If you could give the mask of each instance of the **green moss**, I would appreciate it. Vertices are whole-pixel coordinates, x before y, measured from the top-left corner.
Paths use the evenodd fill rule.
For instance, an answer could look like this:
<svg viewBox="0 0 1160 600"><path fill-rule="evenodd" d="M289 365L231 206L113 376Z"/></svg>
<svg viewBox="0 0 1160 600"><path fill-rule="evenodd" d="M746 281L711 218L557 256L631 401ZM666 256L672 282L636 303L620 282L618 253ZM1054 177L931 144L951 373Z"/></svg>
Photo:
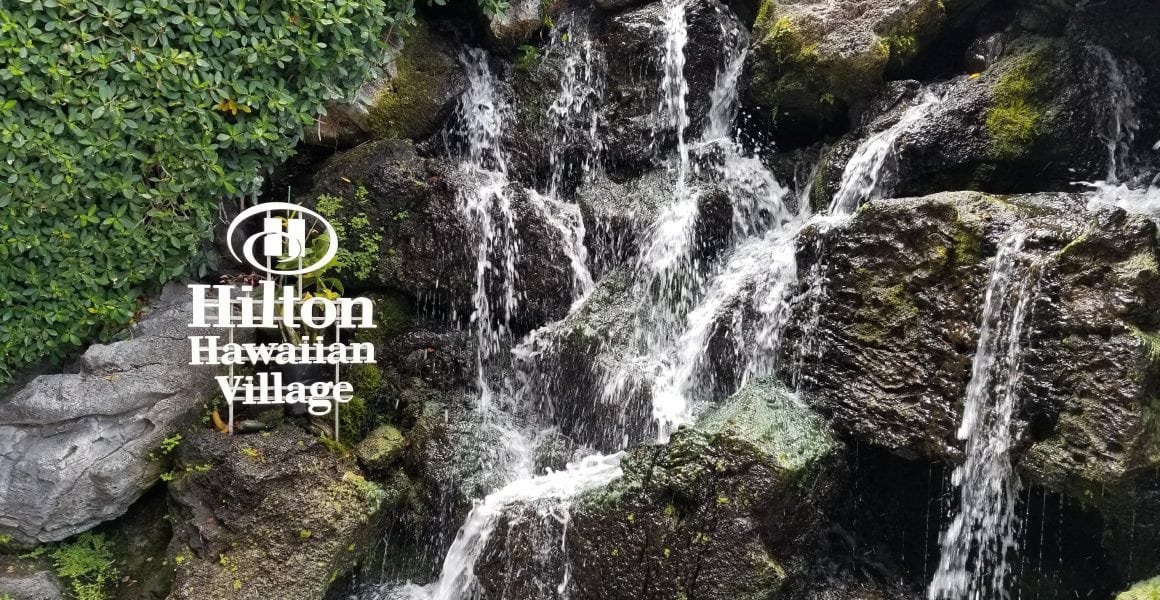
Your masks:
<svg viewBox="0 0 1160 600"><path fill-rule="evenodd" d="M954 262L959 265L976 264L981 260L983 249L983 237L981 233L958 220L954 233Z"/></svg>
<svg viewBox="0 0 1160 600"><path fill-rule="evenodd" d="M1047 86L1047 58L1042 54L1047 51L1041 47L1036 47L1010 60L991 90L994 102L986 116L985 123L990 143L988 154L996 160L1013 160L1025 156L1038 137L1045 107L1039 96Z"/></svg>
<svg viewBox="0 0 1160 600"><path fill-rule="evenodd" d="M401 53L392 65L396 73L379 92L369 109L369 128L376 138L388 138L420 139L429 134L437 115L433 114L432 107L439 105L445 81L450 75L448 66L435 53L434 39L427 26L420 22L406 42Z"/></svg>
<svg viewBox="0 0 1160 600"><path fill-rule="evenodd" d="M773 380L760 380L750 383L704 416L698 426L700 430L713 435L727 434L752 443L792 473L805 469L830 455L835 450L835 443L820 418L799 400Z"/></svg>
<svg viewBox="0 0 1160 600"><path fill-rule="evenodd" d="M345 440L349 443L361 439L369 425L367 404L363 397L356 394L344 405L339 410L340 439Z"/></svg>
<svg viewBox="0 0 1160 600"><path fill-rule="evenodd" d="M1144 459L1154 465L1160 465L1160 393L1156 393L1141 409L1143 431L1141 437L1141 449ZM1146 364L1145 370L1151 372L1142 374L1146 381L1149 377L1160 378L1160 332L1155 331L1149 332L1131 326L1130 333L1142 343Z"/></svg>
<svg viewBox="0 0 1160 600"><path fill-rule="evenodd" d="M1115 600L1160 600L1160 576L1148 580L1137 583L1128 590L1119 594Z"/></svg>
<svg viewBox="0 0 1160 600"><path fill-rule="evenodd" d="M356 448L356 452L363 463L368 469L384 470L392 465L397 459L401 457L406 447L406 441L399 429L392 425L386 424L377 427L360 442Z"/></svg>
<svg viewBox="0 0 1160 600"><path fill-rule="evenodd" d="M887 287L870 286L863 295L864 305L855 313L855 322L851 332L860 340L867 343L875 343L883 340L888 333L900 326L904 326L918 314L918 308L914 305L912 296L903 283Z"/></svg>

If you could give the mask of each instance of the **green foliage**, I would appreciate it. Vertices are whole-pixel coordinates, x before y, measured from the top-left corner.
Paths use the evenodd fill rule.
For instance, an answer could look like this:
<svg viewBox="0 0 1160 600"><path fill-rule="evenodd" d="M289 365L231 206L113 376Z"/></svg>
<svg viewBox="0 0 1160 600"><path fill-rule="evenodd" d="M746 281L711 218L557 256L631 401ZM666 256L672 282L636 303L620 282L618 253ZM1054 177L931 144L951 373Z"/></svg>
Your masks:
<svg viewBox="0 0 1160 600"><path fill-rule="evenodd" d="M988 112L985 123L991 142L989 153L992 158L1003 160L1015 159L1025 155L1038 134L1038 123L1042 117L1042 111L1034 97L1036 91L1045 85L1043 59L1037 52L1031 52L1016 59L1014 63L999 79L993 88L994 104Z"/></svg>
<svg viewBox="0 0 1160 600"><path fill-rule="evenodd" d="M337 235L346 244L339 249L335 259L334 268L340 273L362 280L369 278L379 259L382 234L373 229L367 212L373 210L367 189L361 185L356 188L353 199L353 209L348 212L350 216L344 219L336 218L343 209L345 201L335 196L323 195L316 200L316 211L331 221ZM395 220L409 218L407 214L399 213L394 216ZM357 248L351 251L350 246L353 242L357 242Z"/></svg>
<svg viewBox="0 0 1160 600"><path fill-rule="evenodd" d="M529 71L538 63L540 56L540 51L536 46L530 45L522 45L517 48L519 55L516 60L516 67L523 71Z"/></svg>
<svg viewBox="0 0 1160 600"><path fill-rule="evenodd" d="M105 600L108 586L115 581L118 572L113 566L114 559L111 544L100 534L87 532L79 535L73 542L61 544L51 555L57 575L68 581L76 600Z"/></svg>
<svg viewBox="0 0 1160 600"><path fill-rule="evenodd" d="M0 386L9 380L14 370L44 359L59 359L91 339L108 337L132 320L139 296L162 283L205 267L201 245L209 239L219 197L251 195L258 188L260 167L283 160L328 101L353 94L382 55L388 33L413 21L412 0L259 0L252 2L204 2L193 0L14 0L0 4L0 195Z"/></svg>
<svg viewBox="0 0 1160 600"><path fill-rule="evenodd" d="M1129 590L1117 595L1116 600L1160 600L1160 576L1149 580L1140 582L1135 585Z"/></svg>

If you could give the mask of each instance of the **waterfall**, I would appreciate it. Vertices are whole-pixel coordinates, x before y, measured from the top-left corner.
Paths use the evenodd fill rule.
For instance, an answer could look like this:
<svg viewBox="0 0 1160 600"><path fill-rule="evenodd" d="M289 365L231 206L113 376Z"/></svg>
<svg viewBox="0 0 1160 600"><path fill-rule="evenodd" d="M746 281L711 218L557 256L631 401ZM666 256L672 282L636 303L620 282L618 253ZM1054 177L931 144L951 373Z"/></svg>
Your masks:
<svg viewBox="0 0 1160 600"><path fill-rule="evenodd" d="M582 22L580 13L569 13L561 17L552 31L546 54L561 53L563 62L557 93L547 112L548 123L553 132L549 155L549 175L546 195L529 191L532 202L548 223L560 233L564 249L573 273L573 299L578 301L592 291L594 283L588 264L588 252L584 243L585 231L578 205L565 200L570 181L577 171L580 177L587 178L598 164L602 147L598 129L598 109L603 93L602 80L600 76L602 60L593 43L587 24Z"/></svg>
<svg viewBox="0 0 1160 600"><path fill-rule="evenodd" d="M817 335L820 322L820 309L826 298L827 267L825 241L825 233L834 226L848 220L862 203L886 197L893 193L897 166L897 143L900 137L925 119L936 105L942 101L941 89L925 87L920 92L918 102L904 110L897 122L888 128L870 136L859 144L844 167L838 190L833 196L826 212L817 218L819 234L815 247L815 260L806 279L810 284L804 296L809 317L805 320L790 378L795 388L801 388L805 360L821 355Z"/></svg>
<svg viewBox="0 0 1160 600"><path fill-rule="evenodd" d="M484 371L489 359L501 350L510 333L510 322L520 300L515 266L519 250L517 232L509 187L506 156L502 146L504 122L508 111L488 65L488 54L481 49L469 49L460 56L468 78L468 88L460 100L458 110L463 146L460 168L475 185L461 187L460 208L475 227L476 258L475 287L471 320L477 336L477 381L480 391L480 409L486 413L493 396ZM498 295L492 287L497 284L500 288Z"/></svg>
<svg viewBox="0 0 1160 600"><path fill-rule="evenodd" d="M534 500L556 502L557 509L567 511L567 501L585 490L607 484L621 475L620 465L621 453L607 456L592 456L570 466L564 471L551 472L542 476L519 479L488 495L472 509L447 554L439 578L429 586L406 585L396 589L385 591L386 595L374 599L383 598L423 600L459 600L475 597L477 583L473 570L497 525L507 510L514 506Z"/></svg>
<svg viewBox="0 0 1160 600"><path fill-rule="evenodd" d="M1087 49L1097 65L1092 71L1099 74L1107 81L1099 81L1101 89L1106 92L1098 95L1106 103L1103 107L1103 131L1098 134L1107 146L1108 158L1106 182L1117 183L1128 175L1128 161L1139 124L1136 112L1136 97L1125 66L1121 65L1108 49L1100 46L1091 46Z"/></svg>
<svg viewBox="0 0 1160 600"><path fill-rule="evenodd" d="M838 192L834 195L828 211L830 215L838 217L852 214L861 203L882 198L892 193L893 179L897 156L896 143L900 136L926 117L932 108L941 101L940 93L930 88L922 88L919 102L904 111L896 124L871 136L862 142L848 161L842 175Z"/></svg>
<svg viewBox="0 0 1160 600"><path fill-rule="evenodd" d="M958 512L942 537L940 564L928 591L929 600L950 600L992 598L1007 599L1011 566L1007 561L1018 548L1016 506L1020 483L1011 460L1010 451L1014 442L1012 430L1020 374L1021 336L1033 298L1038 265L1020 268L1019 257L1027 233L1017 225L1001 242L985 292L978 344L973 361L958 438L966 441L964 463L954 471L952 480L961 493Z"/></svg>
<svg viewBox="0 0 1160 600"><path fill-rule="evenodd" d="M1112 204L1129 212L1147 215L1156 220L1160 220L1160 173L1148 173L1137 165L1133 165L1131 151L1139 125L1138 105L1139 69L1133 64L1122 64L1108 49L1098 46L1091 46L1088 51L1099 67L1092 70L1103 75L1099 83L1106 92L1097 96L1103 98L1103 129L1098 134L1105 144L1108 154L1107 172L1104 181L1081 182L1093 190L1091 203L1096 204ZM1160 150L1160 141L1151 150Z"/></svg>

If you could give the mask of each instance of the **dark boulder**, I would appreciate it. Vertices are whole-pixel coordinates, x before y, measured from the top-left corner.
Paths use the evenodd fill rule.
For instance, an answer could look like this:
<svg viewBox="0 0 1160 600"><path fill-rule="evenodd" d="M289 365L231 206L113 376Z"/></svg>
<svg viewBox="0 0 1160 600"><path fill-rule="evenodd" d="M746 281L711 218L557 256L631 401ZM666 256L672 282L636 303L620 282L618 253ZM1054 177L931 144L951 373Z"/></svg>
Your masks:
<svg viewBox="0 0 1160 600"><path fill-rule="evenodd" d="M697 428L678 430L667 444L638 447L622 460L623 476L604 487L584 493L564 508L567 526L538 530L538 524L551 521L536 503L513 508L496 529L475 571L488 597L554 598L560 581L573 598L596 599L697 597L722 600L743 597L771 597L802 568L812 538L835 482L838 448L820 420L794 398L767 381L749 386L708 414ZM508 571L508 563L542 565L536 570Z"/></svg>
<svg viewBox="0 0 1160 600"><path fill-rule="evenodd" d="M191 599L218 597L257 599L282 598L322 598L334 580L350 572L376 540L381 509L395 501L382 487L361 477L352 458L339 455L298 428L281 428L266 435L228 436L206 429L181 444L179 454L180 473L169 484L171 517L175 533L169 547L169 561L177 570L170 599Z"/></svg>

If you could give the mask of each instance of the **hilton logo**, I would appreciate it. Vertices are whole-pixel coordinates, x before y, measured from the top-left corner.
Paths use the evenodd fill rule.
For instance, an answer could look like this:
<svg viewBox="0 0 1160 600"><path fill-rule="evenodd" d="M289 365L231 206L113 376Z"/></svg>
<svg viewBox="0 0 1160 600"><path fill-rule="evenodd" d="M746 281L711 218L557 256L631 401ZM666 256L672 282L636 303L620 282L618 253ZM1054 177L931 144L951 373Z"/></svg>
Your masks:
<svg viewBox="0 0 1160 600"><path fill-rule="evenodd" d="M236 216L226 232L230 251L236 260L266 274L263 280L245 285L189 284L193 299L193 327L229 330L226 341L217 335L191 335L191 364L228 366L229 374L216 377L229 409L229 429L232 433L235 402L247 405L305 404L310 415L323 416L334 410L336 439L338 432L338 404L349 402L353 394L353 385L340 379L341 364L375 364L375 349L372 343L342 343L342 330L373 327L373 304L368 298L342 298L327 290L306 291L303 276L330 267L339 250L335 228L321 215L300 205L284 202L270 202L248 208ZM316 370L333 366L333 377L290 380L287 369L256 372L252 375L235 375L235 367L311 365ZM283 341L267 343L234 343L233 332L238 328L277 330ZM260 219L260 231L247 237L239 249L234 247L235 233L247 222Z"/></svg>
<svg viewBox="0 0 1160 600"><path fill-rule="evenodd" d="M294 204L283 202L272 202L255 206L241 212L231 223L226 233L231 255L240 262L246 262L255 268L268 274L285 276L306 274L318 270L328 264L338 252L338 242L336 232L330 223L316 212ZM328 241L327 250L313 263L293 269L275 269L274 265L289 260L305 258L307 249L307 224L305 216L311 217L321 228ZM234 243L234 233L239 226L257 215L262 215L262 231L247 238L242 247L242 257L238 256ZM259 239L263 242L262 247L265 260L260 262L254 255L254 247ZM285 217L273 216L278 211L286 213Z"/></svg>

